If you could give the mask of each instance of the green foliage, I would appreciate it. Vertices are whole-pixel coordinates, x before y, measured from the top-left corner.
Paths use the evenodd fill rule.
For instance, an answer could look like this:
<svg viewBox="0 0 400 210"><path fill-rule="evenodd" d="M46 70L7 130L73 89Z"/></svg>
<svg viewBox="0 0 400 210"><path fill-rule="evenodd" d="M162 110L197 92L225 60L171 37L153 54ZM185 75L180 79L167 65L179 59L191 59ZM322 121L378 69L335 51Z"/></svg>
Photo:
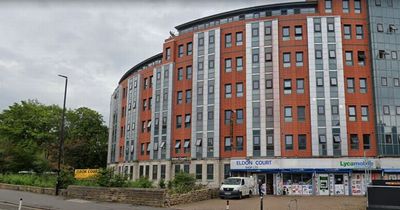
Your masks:
<svg viewBox="0 0 400 210"><path fill-rule="evenodd" d="M56 105L44 105L35 100L29 100L14 104L0 114L0 173L15 173L19 171L28 171L32 170L39 173L47 171L55 170L57 165L61 115L62 109ZM65 168L96 168L106 166L107 148L107 136L108 131L100 114L88 108L83 107L75 110L68 110L66 114L65 133L64 156L63 163Z"/></svg>
<svg viewBox="0 0 400 210"><path fill-rule="evenodd" d="M73 173L69 171L62 170L60 173L60 188L65 189L70 185L74 184L75 183L75 179Z"/></svg>
<svg viewBox="0 0 400 210"><path fill-rule="evenodd" d="M144 177L142 177L137 180L132 182L128 182L128 187L139 188L152 188L153 186L153 182L148 179Z"/></svg>
<svg viewBox="0 0 400 210"><path fill-rule="evenodd" d="M159 182L159 187L162 189L164 189L166 186L164 178L163 180L162 178Z"/></svg>
<svg viewBox="0 0 400 210"><path fill-rule="evenodd" d="M124 176L119 174L115 174L113 170L109 168L105 168L107 169L100 169L98 176L96 177L96 181L99 186L106 187L127 187L128 185L127 178Z"/></svg>
<svg viewBox="0 0 400 210"><path fill-rule="evenodd" d="M0 183L5 183L19 185L25 185L43 187L51 188L55 187L56 183L56 176L52 175L45 175L25 174L0 174Z"/></svg>
<svg viewBox="0 0 400 210"><path fill-rule="evenodd" d="M194 175L182 172L180 172L174 176L176 177L169 183L171 183L172 191L176 193L186 193L195 189L196 189L196 179L194 176Z"/></svg>

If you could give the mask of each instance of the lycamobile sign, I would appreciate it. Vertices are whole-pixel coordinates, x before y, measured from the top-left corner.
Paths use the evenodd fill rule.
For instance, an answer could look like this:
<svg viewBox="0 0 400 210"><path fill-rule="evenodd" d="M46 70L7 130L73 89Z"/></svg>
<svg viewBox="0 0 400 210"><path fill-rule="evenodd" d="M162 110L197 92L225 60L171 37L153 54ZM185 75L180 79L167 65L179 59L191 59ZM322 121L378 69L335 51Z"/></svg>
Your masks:
<svg viewBox="0 0 400 210"><path fill-rule="evenodd" d="M364 160L360 161L340 161L340 166L346 168L372 168L374 164L373 161L367 161Z"/></svg>

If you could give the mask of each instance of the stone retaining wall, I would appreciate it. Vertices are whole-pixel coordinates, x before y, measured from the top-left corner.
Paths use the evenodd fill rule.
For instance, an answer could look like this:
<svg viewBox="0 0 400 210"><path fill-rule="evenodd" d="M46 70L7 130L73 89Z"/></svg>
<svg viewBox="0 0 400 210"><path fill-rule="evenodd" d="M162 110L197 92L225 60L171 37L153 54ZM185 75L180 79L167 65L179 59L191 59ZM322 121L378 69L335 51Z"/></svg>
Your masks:
<svg viewBox="0 0 400 210"><path fill-rule="evenodd" d="M172 206L186 203L190 203L195 202L217 198L218 196L218 189L202 189L183 194L177 194L167 195L167 204L168 206Z"/></svg>
<svg viewBox="0 0 400 210"><path fill-rule="evenodd" d="M151 189L129 188L117 188L97 187L75 186L72 185L68 187L66 196L70 198L77 198L89 200L112 202L131 203L129 204L149 206L161 207L165 206L166 191L162 189Z"/></svg>

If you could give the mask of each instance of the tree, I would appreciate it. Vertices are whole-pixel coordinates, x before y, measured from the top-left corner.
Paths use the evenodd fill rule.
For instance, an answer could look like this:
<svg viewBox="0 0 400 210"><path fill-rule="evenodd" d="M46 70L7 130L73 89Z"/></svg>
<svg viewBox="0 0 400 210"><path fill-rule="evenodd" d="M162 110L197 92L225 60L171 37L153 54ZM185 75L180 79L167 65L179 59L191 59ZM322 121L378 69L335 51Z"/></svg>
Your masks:
<svg viewBox="0 0 400 210"><path fill-rule="evenodd" d="M61 116L61 108L56 105L44 105L35 100L30 100L19 103L15 103L7 109L0 113L0 172L17 172L22 170L47 171L51 169L56 169L58 152ZM66 124L66 133L64 159L63 163L65 167L80 168L88 168L105 166L107 153L107 127L103 125L102 115L88 108L77 108L79 109L67 111Z"/></svg>

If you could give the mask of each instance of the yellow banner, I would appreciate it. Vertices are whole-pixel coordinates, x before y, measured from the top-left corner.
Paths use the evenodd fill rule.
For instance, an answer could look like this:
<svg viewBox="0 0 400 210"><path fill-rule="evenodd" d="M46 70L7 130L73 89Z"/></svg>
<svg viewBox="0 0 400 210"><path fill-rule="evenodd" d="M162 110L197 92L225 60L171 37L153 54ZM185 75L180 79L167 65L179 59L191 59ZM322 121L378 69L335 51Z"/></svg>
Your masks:
<svg viewBox="0 0 400 210"><path fill-rule="evenodd" d="M99 171L99 169L75 169L75 178L78 179L84 179L91 178L97 175Z"/></svg>

